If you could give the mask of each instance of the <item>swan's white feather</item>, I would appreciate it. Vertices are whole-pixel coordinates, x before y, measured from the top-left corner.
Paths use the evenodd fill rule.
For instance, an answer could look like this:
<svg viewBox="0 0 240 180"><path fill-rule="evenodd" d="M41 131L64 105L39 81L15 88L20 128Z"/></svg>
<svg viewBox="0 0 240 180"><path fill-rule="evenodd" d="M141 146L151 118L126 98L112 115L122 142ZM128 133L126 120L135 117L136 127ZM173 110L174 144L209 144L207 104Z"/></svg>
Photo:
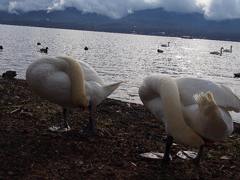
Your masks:
<svg viewBox="0 0 240 180"><path fill-rule="evenodd" d="M52 102L60 105L65 107L72 106L71 97L71 81L68 72L69 64L64 60L69 57L57 57L55 58L43 58L36 61L29 66L26 73L26 78L29 84L36 93L46 99ZM115 84L105 85L97 73L91 66L86 63L82 61L78 61L80 64L84 74L84 82L85 86L86 94L89 100L94 98L95 103L98 104L103 100L110 94L119 86L120 82ZM104 88L109 86L113 88Z"/></svg>
<svg viewBox="0 0 240 180"><path fill-rule="evenodd" d="M184 116L185 121L193 130L206 139L213 140L221 140L231 134L233 130L233 124L232 119L228 111L233 110L239 112L240 108L240 101L238 97L228 88L222 85L218 85L210 81L201 79L193 78L181 78L179 79L175 79L178 89L182 105L182 109ZM151 111L156 118L164 121L169 121L164 118L163 107L161 96L162 93L159 87L162 79L167 75L151 75L144 79L143 83L139 89L139 94L140 98L145 106ZM209 92L213 95L215 105L217 106L217 113L215 114L217 118L213 120L207 116L202 114L199 109L199 105L194 98L194 95ZM179 132L179 129L174 130ZM176 123L178 120L176 117Z"/></svg>
<svg viewBox="0 0 240 180"><path fill-rule="evenodd" d="M181 102L182 102L184 106L195 104L195 101L193 96L200 93L210 91L213 95L217 105L227 110L239 111L240 109L240 101L238 97L228 88L222 85L218 85L208 80L193 78L179 78L181 79L177 79L177 82L181 98Z"/></svg>

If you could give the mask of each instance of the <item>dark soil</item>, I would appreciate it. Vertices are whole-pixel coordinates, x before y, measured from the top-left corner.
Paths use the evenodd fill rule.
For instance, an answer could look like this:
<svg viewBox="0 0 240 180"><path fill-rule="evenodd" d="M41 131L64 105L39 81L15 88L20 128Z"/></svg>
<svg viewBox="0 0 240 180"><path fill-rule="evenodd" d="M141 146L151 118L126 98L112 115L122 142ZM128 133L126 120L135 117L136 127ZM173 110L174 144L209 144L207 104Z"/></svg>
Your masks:
<svg viewBox="0 0 240 180"><path fill-rule="evenodd" d="M165 136L163 125L159 122L141 105L110 99L105 100L97 109L97 117L98 135L94 137L88 137L81 135L80 130L86 126L88 119L88 113L80 111L76 109L71 113L71 120L70 125L73 129L69 132L63 133L54 133L49 131L48 127L61 118L61 108L42 99L33 94L24 80L6 80L0 79L0 179L112 179L223 179L240 179L240 127L235 123L235 130L234 134L223 142L211 145L208 149L199 167L194 166L193 162L189 160L182 160L175 155L180 150L187 150L188 147L179 145L173 146L172 153L173 159L167 168L161 165L161 160L153 160L142 158L138 154L153 151L163 152L164 148L163 140ZM224 160L223 156L230 157Z"/></svg>

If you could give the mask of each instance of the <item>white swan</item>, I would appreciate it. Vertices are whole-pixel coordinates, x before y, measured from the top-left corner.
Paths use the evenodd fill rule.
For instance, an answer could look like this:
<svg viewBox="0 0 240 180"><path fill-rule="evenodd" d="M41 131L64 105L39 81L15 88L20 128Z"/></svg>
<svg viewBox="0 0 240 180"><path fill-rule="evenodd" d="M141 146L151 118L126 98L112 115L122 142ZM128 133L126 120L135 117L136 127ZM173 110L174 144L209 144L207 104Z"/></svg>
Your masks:
<svg viewBox="0 0 240 180"><path fill-rule="evenodd" d="M170 43L169 41L168 44L162 44L161 47L169 47Z"/></svg>
<svg viewBox="0 0 240 180"><path fill-rule="evenodd" d="M67 121L67 115L66 113L68 108L78 107L89 108L90 113L89 126L89 130L94 134L96 130L96 123L93 117L96 106L104 100L108 96L119 86L121 82L115 83L109 85L105 85L98 75L96 71L90 66L88 64L81 61L78 62L69 57L57 57L55 58L43 58L36 61L31 64L28 68L26 72L26 79L30 87L40 96L46 99L63 107L64 109L64 123L50 129L62 132L63 131L68 131L70 128Z"/></svg>
<svg viewBox="0 0 240 180"><path fill-rule="evenodd" d="M233 53L232 52L232 46L231 44L230 49L224 49L223 52Z"/></svg>
<svg viewBox="0 0 240 180"><path fill-rule="evenodd" d="M232 119L228 111L233 111L240 112L240 101L238 97L234 95L230 89L222 85L218 85L210 81L196 78L186 78L174 79L168 76L160 75L153 75L146 78L139 89L139 95L143 103L154 115L158 119L164 122L166 131L168 136L167 139L164 160L169 162L169 153L173 138L179 143L199 148L199 154L196 160L197 164L199 162L203 147L208 141L220 141L231 134L233 130L233 124Z"/></svg>
<svg viewBox="0 0 240 180"><path fill-rule="evenodd" d="M220 53L219 51L214 51L210 52L210 54L217 55L223 56L222 55L222 53L224 48L222 46L220 49Z"/></svg>

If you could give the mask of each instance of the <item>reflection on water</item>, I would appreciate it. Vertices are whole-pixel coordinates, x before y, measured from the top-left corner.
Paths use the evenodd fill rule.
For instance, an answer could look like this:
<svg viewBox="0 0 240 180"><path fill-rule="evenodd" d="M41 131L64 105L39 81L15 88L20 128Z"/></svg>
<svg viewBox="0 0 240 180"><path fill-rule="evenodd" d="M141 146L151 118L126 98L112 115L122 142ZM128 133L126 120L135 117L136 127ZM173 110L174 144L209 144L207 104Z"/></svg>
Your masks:
<svg viewBox="0 0 240 180"><path fill-rule="evenodd" d="M213 80L215 82L229 86L240 96L240 80L233 78L233 73L240 72L240 43L236 42L231 42L193 39L185 39L169 37L134 35L83 31L41 28L0 25L0 45L3 45L4 50L0 52L0 73L9 70L17 70L19 78L25 78L25 71L28 65L38 58L46 55L38 52L39 48L36 42L41 42L43 47L49 46L49 52L48 56L69 55L77 59L85 61L95 68L102 78L107 82L111 82L123 80L126 82L110 97L114 98L139 103L138 88L145 76L154 73L158 73L169 74L174 77L187 76L191 76ZM233 45L233 53L224 53L223 56L210 55L209 52L219 50L222 46L228 49ZM169 48L160 47L160 44L165 44L171 42ZM164 53L157 53L158 48L164 50ZM87 51L83 50L86 45L90 49Z"/></svg>

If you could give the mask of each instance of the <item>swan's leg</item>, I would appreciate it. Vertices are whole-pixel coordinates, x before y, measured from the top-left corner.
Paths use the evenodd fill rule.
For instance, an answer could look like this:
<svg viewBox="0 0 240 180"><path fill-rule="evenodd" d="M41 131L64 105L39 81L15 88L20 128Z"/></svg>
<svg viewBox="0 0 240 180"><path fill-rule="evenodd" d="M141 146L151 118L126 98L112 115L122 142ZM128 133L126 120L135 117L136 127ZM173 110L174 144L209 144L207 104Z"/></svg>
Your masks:
<svg viewBox="0 0 240 180"><path fill-rule="evenodd" d="M168 135L166 139L165 148L164 156L163 159L163 163L166 164L170 161L170 154L171 148L173 141L173 137Z"/></svg>
<svg viewBox="0 0 240 180"><path fill-rule="evenodd" d="M204 153L203 154L204 150L204 145L200 146L198 153L195 159L193 160L194 164L198 166L200 162L201 158L202 157Z"/></svg>
<svg viewBox="0 0 240 180"><path fill-rule="evenodd" d="M49 128L50 131L57 132L66 132L70 130L71 129L69 125L68 126L69 113L69 109L65 108L63 108L63 121L58 124L60 125L56 125Z"/></svg>
<svg viewBox="0 0 240 180"><path fill-rule="evenodd" d="M91 135L95 135L97 133L96 124L96 116L95 118L96 110L96 103L92 100L90 100L89 105L89 121L87 127L87 133Z"/></svg>
<svg viewBox="0 0 240 180"><path fill-rule="evenodd" d="M69 109L65 108L63 108L63 118L64 116L63 121L63 128L69 129L70 131L70 127L68 123L69 117Z"/></svg>

